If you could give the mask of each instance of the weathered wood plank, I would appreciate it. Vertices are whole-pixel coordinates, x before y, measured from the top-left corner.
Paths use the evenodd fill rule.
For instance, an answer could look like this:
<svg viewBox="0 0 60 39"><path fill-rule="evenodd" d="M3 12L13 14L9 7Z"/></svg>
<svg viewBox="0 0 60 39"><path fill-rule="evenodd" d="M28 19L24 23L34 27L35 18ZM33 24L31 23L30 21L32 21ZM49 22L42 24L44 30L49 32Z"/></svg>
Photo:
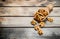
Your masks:
<svg viewBox="0 0 60 39"><path fill-rule="evenodd" d="M40 8L43 8L41 7L0 7L3 9L0 11L1 15L0 16L33 16L36 11ZM55 7L49 16L60 16L60 7Z"/></svg>
<svg viewBox="0 0 60 39"><path fill-rule="evenodd" d="M41 29L44 31L44 34L40 36L38 35L36 31L32 28L4 28L2 29L2 33L0 33L1 34L2 34L0 37L4 38L5 39L15 39L13 38L18 39L52 39L50 38L56 39L60 39L60 28L45 28Z"/></svg>
<svg viewBox="0 0 60 39"><path fill-rule="evenodd" d="M47 1L44 1L44 0L6 0L5 2L0 2L0 5L3 5L3 6L46 6L46 4L49 4L49 2L53 2L53 1L56 1L56 3L55 6L60 6L60 0L47 0ZM41 4L42 1L44 1L44 3L42 3L42 5ZM48 2L49 1L49 2Z"/></svg>
<svg viewBox="0 0 60 39"><path fill-rule="evenodd" d="M2 21L2 26L0 27L33 27L30 22L32 21L33 17L4 17L5 21ZM54 20L51 24L51 22L46 21L46 25L44 26L49 27L60 26L60 17L50 17L54 19Z"/></svg>

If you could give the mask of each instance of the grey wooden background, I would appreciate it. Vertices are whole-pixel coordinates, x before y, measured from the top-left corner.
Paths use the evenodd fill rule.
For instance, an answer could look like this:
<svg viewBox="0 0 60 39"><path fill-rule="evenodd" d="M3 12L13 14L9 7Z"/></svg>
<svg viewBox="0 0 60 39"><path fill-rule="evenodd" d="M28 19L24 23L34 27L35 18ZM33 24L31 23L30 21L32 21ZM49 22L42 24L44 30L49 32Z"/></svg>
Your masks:
<svg viewBox="0 0 60 39"><path fill-rule="evenodd" d="M50 1L56 1L55 8L54 6L53 10L49 16L50 17L54 19L55 20L51 23L47 21L46 20L46 24L44 28L41 29L44 31L44 34L40 36L38 35L36 31L35 31L33 27L30 23L33 18L33 16L34 12L38 10L39 8L43 8L40 6L47 6L45 5L49 3L48 2L44 4L40 5L37 5L37 3L32 3L27 1L27 2L23 0L21 5L21 2L17 2L19 1L15 2L11 0L12 2L13 3L9 3L9 0L5 1L7 2L0 2L0 17L4 18L4 22L3 20L0 24L0 39L60 39L60 0L47 0ZM38 0L38 2L39 2L39 1Z"/></svg>

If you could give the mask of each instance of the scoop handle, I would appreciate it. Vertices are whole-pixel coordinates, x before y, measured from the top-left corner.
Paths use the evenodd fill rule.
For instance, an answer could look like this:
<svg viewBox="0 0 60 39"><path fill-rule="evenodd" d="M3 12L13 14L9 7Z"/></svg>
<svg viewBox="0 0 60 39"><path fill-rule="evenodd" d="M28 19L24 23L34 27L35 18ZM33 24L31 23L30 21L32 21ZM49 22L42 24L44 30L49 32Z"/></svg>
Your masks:
<svg viewBox="0 0 60 39"><path fill-rule="evenodd" d="M50 4L48 5L44 8L43 9L48 12L48 15L41 21L43 21L47 18L54 6L53 4Z"/></svg>

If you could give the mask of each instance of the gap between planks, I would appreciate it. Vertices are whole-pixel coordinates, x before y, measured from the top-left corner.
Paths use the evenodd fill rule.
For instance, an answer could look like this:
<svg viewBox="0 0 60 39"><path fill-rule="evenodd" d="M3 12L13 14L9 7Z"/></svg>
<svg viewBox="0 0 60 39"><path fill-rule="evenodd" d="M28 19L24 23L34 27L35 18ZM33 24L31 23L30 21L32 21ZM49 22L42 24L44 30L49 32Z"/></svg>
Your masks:
<svg viewBox="0 0 60 39"><path fill-rule="evenodd" d="M45 6L0 6L1 7L47 7ZM56 7L60 7L60 6L53 6Z"/></svg>

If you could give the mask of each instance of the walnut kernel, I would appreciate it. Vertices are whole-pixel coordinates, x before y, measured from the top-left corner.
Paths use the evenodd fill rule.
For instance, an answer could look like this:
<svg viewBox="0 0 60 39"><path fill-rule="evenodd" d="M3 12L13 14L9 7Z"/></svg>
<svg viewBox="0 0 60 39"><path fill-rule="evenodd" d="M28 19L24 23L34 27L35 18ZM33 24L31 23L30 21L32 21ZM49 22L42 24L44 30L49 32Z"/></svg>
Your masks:
<svg viewBox="0 0 60 39"><path fill-rule="evenodd" d="M32 25L35 25L36 23L35 19L34 21L33 19L31 22Z"/></svg>
<svg viewBox="0 0 60 39"><path fill-rule="evenodd" d="M36 31L40 30L40 27L37 25L35 25L34 28Z"/></svg>
<svg viewBox="0 0 60 39"><path fill-rule="evenodd" d="M39 25L40 27L44 27L45 25L45 23L44 22L40 22Z"/></svg>
<svg viewBox="0 0 60 39"><path fill-rule="evenodd" d="M53 19L52 18L48 18L46 19L50 22L53 22Z"/></svg>
<svg viewBox="0 0 60 39"><path fill-rule="evenodd" d="M39 30L38 33L39 35L43 35L43 31L41 30Z"/></svg>

